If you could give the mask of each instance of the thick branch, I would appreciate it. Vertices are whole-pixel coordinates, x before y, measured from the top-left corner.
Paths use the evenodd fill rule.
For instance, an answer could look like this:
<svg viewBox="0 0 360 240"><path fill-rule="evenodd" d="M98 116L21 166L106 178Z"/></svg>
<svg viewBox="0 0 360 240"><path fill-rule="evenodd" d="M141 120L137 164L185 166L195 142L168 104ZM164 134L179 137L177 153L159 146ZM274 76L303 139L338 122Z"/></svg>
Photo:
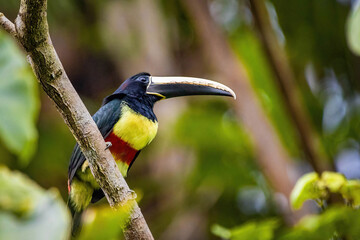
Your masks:
<svg viewBox="0 0 360 240"><path fill-rule="evenodd" d="M109 150L105 150L106 147L102 136L92 118L70 82L53 46L49 34L46 15L47 5L47 0L21 0L21 3L18 15L15 21L16 37L28 54L28 59L38 80L47 94L55 103L58 110L69 127L80 146L84 155L90 164L91 171L104 192L109 204L113 207L122 206L129 203L134 207L131 214L128 227L124 232L126 239L153 239L152 235L140 210L135 200L136 196L130 189L120 173L112 156Z"/></svg>

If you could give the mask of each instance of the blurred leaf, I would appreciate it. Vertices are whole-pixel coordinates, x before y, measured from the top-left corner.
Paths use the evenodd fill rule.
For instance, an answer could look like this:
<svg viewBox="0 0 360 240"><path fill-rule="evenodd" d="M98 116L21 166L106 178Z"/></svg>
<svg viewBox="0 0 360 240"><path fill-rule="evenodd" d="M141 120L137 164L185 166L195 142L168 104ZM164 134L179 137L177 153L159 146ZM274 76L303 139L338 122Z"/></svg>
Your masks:
<svg viewBox="0 0 360 240"><path fill-rule="evenodd" d="M54 240L64 240L69 236L70 222L70 216L64 203L61 199L57 191L45 191L24 175L18 172L12 172L4 167L0 167L0 239L10 239L14 240L21 239Z"/></svg>
<svg viewBox="0 0 360 240"><path fill-rule="evenodd" d="M359 55L360 55L360 0L359 2L358 0L353 9L350 13L348 17L347 24L347 39L349 47L354 54Z"/></svg>
<svg viewBox="0 0 360 240"><path fill-rule="evenodd" d="M340 189L346 182L346 178L342 174L334 172L324 171L321 176L321 180L330 191L334 193L338 193Z"/></svg>
<svg viewBox="0 0 360 240"><path fill-rule="evenodd" d="M0 200L0 207L2 210L9 211L19 216L27 216L32 213L35 209L39 200L43 197L43 190L37 185L29 179L24 177L20 172L11 172L4 167L0 167L0 193L1 191Z"/></svg>
<svg viewBox="0 0 360 240"><path fill-rule="evenodd" d="M275 232L279 227L279 223L277 220L273 219L257 223L253 222L249 222L237 227L230 229L228 229L218 225L213 225L211 230L213 234L222 238L234 240L239 239L255 239L268 240L272 239L285 240L326 240L343 239L359 239L360 235L360 230L358 226L360 223L360 210L354 210L351 208L343 206L334 206L320 215L309 215L301 219L299 223L294 227L285 231L278 231L275 236Z"/></svg>
<svg viewBox="0 0 360 240"><path fill-rule="evenodd" d="M26 164L27 162L35 152L37 140L36 119L38 114L39 106L38 88L31 69L27 63L24 56L15 44L15 41L1 31L0 32L0 137L9 150L17 155L23 164Z"/></svg>
<svg viewBox="0 0 360 240"><path fill-rule="evenodd" d="M222 188L225 187L239 187L239 184L248 184L252 183L252 177L248 167L253 167L252 154L252 148L247 135L243 128L237 122L229 108L224 102L218 101L198 101L192 103L190 107L184 112L177 122L175 130L177 140L182 144L189 146L197 152L197 161L193 174L189 180L189 184L196 188L202 183L207 182L210 186Z"/></svg>
<svg viewBox="0 0 360 240"><path fill-rule="evenodd" d="M227 229L219 225L213 225L211 230L213 234L225 239L240 240L246 239L257 240L269 240L273 239L274 235L274 231L279 225L278 221L274 219L268 220L256 223L257 222L250 222L237 227L231 229Z"/></svg>
<svg viewBox="0 0 360 240"><path fill-rule="evenodd" d="M319 185L319 178L318 174L314 172L315 173L309 173L302 176L297 182L294 188L291 193L290 199L292 207L295 209L299 209L306 200L313 199L321 199L325 194L325 190L321 187Z"/></svg>
<svg viewBox="0 0 360 240"><path fill-rule="evenodd" d="M115 239L119 239L122 235L123 230L126 225L128 219L133 208L133 201L129 201L129 202L120 208L116 210L113 209L108 206L93 208L86 211L84 218L84 224L81 232L78 240L95 240L102 239L106 240Z"/></svg>
<svg viewBox="0 0 360 240"><path fill-rule="evenodd" d="M360 239L360 230L358 227L360 223L360 217L359 210L354 210L348 207L341 207L337 206L330 209L326 210L323 214L319 215L308 216L302 219L298 225L294 228L290 230L279 238L281 240L301 240L305 239L310 240L317 240L346 239Z"/></svg>
<svg viewBox="0 0 360 240"><path fill-rule="evenodd" d="M231 231L228 229L217 224L214 224L211 228L211 232L215 235L224 239L230 239L231 237Z"/></svg>
<svg viewBox="0 0 360 240"><path fill-rule="evenodd" d="M348 202L352 204L353 207L357 207L360 206L360 181L358 180L348 180L340 190L341 195L342 193L343 198L347 200Z"/></svg>
<svg viewBox="0 0 360 240"><path fill-rule="evenodd" d="M186 190L188 194L186 198L187 204L193 204L197 201L199 205L204 206L204 201L199 194L193 194L202 188L205 188L207 193L216 192L221 192L219 199L211 209L211 215L208 219L209 222L220 222L225 225L232 225L239 221L249 219L248 214L266 216L273 216L276 212L276 208L273 204L273 199L265 180L260 180L262 175L258 169L253 154L253 148L247 133L239 123L234 114L226 103L218 100L206 101L197 100L192 102L176 123L175 128L176 139L183 145L187 147L185 151L193 150L195 161L191 161L191 170L186 179ZM252 206L247 208L257 209L251 213L243 210L244 198L241 198L239 189L252 186L258 186L265 201L255 201L251 202Z"/></svg>
<svg viewBox="0 0 360 240"><path fill-rule="evenodd" d="M278 227L278 221L276 220L268 220L258 223L252 222L254 223L247 223L241 227L237 227L232 230L232 239L243 239L264 240L269 240L273 239L274 231L274 229Z"/></svg>

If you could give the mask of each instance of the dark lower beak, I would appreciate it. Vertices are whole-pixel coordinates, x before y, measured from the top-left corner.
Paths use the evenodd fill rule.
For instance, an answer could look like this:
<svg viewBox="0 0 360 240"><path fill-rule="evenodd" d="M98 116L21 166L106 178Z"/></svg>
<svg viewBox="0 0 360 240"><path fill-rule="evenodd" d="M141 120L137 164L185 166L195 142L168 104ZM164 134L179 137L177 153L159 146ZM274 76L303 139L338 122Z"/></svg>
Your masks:
<svg viewBox="0 0 360 240"><path fill-rule="evenodd" d="M146 92L148 94L156 95L162 98L169 98L181 96L198 95L215 95L228 96L232 97L236 100L236 96L233 90L226 86L217 82L199 78L183 77L159 77L151 76L149 85Z"/></svg>

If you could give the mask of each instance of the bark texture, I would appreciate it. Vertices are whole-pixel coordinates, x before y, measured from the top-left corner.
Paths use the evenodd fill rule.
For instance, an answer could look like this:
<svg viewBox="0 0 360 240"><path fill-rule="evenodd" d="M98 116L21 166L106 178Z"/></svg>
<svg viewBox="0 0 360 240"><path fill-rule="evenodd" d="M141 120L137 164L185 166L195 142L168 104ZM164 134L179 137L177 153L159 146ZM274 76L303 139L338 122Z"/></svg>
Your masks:
<svg viewBox="0 0 360 240"><path fill-rule="evenodd" d="M124 230L125 239L154 239L139 208L135 200L136 195L128 186L126 182L120 173L112 156L109 150L105 150L106 146L102 136L86 108L69 80L63 67L53 46L49 35L47 19L47 0L21 0L19 12L14 24L10 21L0 12L0 25L18 41L27 53L27 58L36 76L47 95L54 101L58 110L79 144L85 156L89 162L91 170L97 181L103 190L110 205L115 208L128 204L133 207L129 220L127 229Z"/></svg>

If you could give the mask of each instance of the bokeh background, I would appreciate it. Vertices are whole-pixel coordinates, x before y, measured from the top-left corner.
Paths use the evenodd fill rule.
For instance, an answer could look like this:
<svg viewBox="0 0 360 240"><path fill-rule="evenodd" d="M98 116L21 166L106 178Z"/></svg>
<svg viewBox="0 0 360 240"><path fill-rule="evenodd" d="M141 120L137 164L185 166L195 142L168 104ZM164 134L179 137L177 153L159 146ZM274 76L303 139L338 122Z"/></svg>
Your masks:
<svg viewBox="0 0 360 240"><path fill-rule="evenodd" d="M156 239L218 239L211 231L214 224L231 227L254 221L276 220L281 229L291 226L306 214L319 212L314 204L309 203L300 211L291 210L288 199L296 180L306 172L328 170L341 172L348 178L360 178L359 132L360 128L360 59L356 54L359 48L355 41L360 36L351 22L356 16L356 1L346 0L170 0L134 1L122 0L63 0L48 2L48 19L52 41L69 77L91 114L95 113L104 97L111 93L127 78L139 72L148 72L154 75L175 75L208 78L228 85L237 93L237 99L214 97L191 97L171 99L159 102L154 109L160 123L157 137L139 156L126 179L129 185L138 194L140 207ZM67 167L75 141L53 104L38 85L22 51L4 31L0 29L0 164L24 173L45 189L57 188L65 202L67 198ZM20 3L16 0L0 0L0 10L11 20L15 19ZM103 200L92 207L97 209L108 202Z"/></svg>

